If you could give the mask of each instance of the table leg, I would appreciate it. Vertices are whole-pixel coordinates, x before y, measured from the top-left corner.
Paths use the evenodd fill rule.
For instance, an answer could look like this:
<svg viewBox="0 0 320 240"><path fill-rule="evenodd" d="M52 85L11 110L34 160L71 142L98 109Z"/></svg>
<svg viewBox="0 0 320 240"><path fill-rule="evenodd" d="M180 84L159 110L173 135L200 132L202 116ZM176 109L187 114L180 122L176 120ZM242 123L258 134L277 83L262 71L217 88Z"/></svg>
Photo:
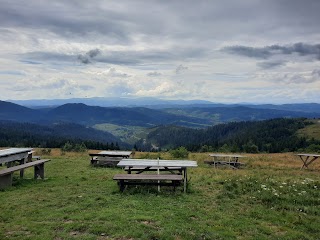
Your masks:
<svg viewBox="0 0 320 240"><path fill-rule="evenodd" d="M23 178L24 174L24 169L20 170L20 178ZM26 161L26 159L24 158L20 160L19 163L21 165L25 163Z"/></svg>
<svg viewBox="0 0 320 240"><path fill-rule="evenodd" d="M309 168L307 167L319 157L316 156L312 158L314 159L312 159L309 161L308 161L310 156L307 156L305 160L304 160L302 156L299 156L303 163L302 167L301 168L301 169L305 168Z"/></svg>
<svg viewBox="0 0 320 240"><path fill-rule="evenodd" d="M187 189L187 168L185 168L184 171L184 193L186 193Z"/></svg>

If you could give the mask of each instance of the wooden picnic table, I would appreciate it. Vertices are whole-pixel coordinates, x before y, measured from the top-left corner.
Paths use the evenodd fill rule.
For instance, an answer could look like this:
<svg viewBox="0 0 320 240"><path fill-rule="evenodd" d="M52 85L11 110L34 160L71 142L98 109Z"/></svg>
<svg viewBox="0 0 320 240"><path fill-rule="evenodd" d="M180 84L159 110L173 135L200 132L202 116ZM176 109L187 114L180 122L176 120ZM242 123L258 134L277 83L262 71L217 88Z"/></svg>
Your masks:
<svg viewBox="0 0 320 240"><path fill-rule="evenodd" d="M301 169L306 168L308 168L309 165L320 157L320 155L318 154L295 154L300 158L303 163L303 166L302 164Z"/></svg>
<svg viewBox="0 0 320 240"><path fill-rule="evenodd" d="M239 162L239 158L243 158L246 157L238 154L209 154L210 157L213 157L213 160L205 160L204 162L208 164L213 165L216 167L218 165L227 165L235 169L238 169L244 163ZM222 159L224 160L221 160Z"/></svg>
<svg viewBox="0 0 320 240"><path fill-rule="evenodd" d="M117 165L117 166L127 168L129 168L128 174L129 172L130 174L130 168L136 168L136 167L143 168L139 173L144 172L142 171L147 171L151 168L160 168L167 168L169 172L171 167L180 168L183 170L184 191L185 193L187 189L187 168L192 167L196 167L198 166L196 161L186 160L167 160L145 159L122 159ZM159 175L159 170L158 173Z"/></svg>
<svg viewBox="0 0 320 240"><path fill-rule="evenodd" d="M10 148L6 149L0 150L0 164L5 164L8 166L6 167L11 167L14 163L15 162L19 162L20 165L26 163L30 155L32 155L32 148ZM21 171L20 169L20 177L23 177L24 172L23 168Z"/></svg>
<svg viewBox="0 0 320 240"><path fill-rule="evenodd" d="M115 166L124 158L129 158L132 154L132 152L130 151L101 151L98 153L90 153L89 156L91 156L91 160L90 161L92 166Z"/></svg>
<svg viewBox="0 0 320 240"><path fill-rule="evenodd" d="M33 153L32 148L11 148L7 149L0 150L0 163L1 165L5 164L8 168L0 169L0 189L2 189L11 186L12 184L13 173L20 170L20 178L23 178L24 174L24 169L34 167L34 178L36 179L39 177L44 179L44 163L45 163L51 160L47 159L32 161L32 155ZM19 162L19 165L15 166L15 162Z"/></svg>

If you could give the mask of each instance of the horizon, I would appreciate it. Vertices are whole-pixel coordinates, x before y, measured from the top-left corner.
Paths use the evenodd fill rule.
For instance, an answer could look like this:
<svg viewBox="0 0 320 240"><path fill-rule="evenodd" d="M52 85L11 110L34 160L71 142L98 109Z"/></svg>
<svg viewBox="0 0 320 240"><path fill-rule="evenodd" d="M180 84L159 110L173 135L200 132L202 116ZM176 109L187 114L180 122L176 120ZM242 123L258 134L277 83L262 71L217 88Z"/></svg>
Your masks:
<svg viewBox="0 0 320 240"><path fill-rule="evenodd" d="M136 1L125 0L120 2L93 0L90 4L80 1L16 1L2 1L0 12L0 30L2 37L0 41L0 75L1 99L21 100L107 97L154 97L164 99L200 100L226 104L274 104L319 103L320 75L320 34L318 30L320 21L320 0L290 0L281 1L245 0L240 2L235 0L222 1L185 1L171 2L140 0Z"/></svg>
<svg viewBox="0 0 320 240"><path fill-rule="evenodd" d="M106 101L110 100L115 101L120 99L123 100L127 100L131 101L138 100L138 103L134 102L133 103L119 102L119 106L142 106L163 105L167 104L172 105L197 105L202 104L215 105L213 104L222 105L272 105L279 106L283 105L316 104L320 104L315 102L302 102L280 103L270 103L238 102L214 102L206 100L200 99L192 99L188 100L182 99L165 99L153 97L102 97L82 98L73 98L49 99L24 99L20 100L12 99L6 99L4 100L0 99L0 101L9 102L25 106L50 106L50 104L54 104L51 106L67 104L73 104L82 103L89 106L101 106L98 104L102 104ZM90 104L90 101L96 101L97 105ZM156 101L155 103L149 102L144 102L148 100L152 100ZM110 106L117 106L116 102L110 104Z"/></svg>

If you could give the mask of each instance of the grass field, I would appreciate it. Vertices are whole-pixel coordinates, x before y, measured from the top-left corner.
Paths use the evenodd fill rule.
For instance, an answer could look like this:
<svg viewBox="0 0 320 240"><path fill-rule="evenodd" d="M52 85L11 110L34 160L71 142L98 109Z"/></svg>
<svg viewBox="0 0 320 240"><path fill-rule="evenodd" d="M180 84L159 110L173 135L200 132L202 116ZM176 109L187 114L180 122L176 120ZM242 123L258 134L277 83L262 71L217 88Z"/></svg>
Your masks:
<svg viewBox="0 0 320 240"><path fill-rule="evenodd" d="M56 240L67 239L181 239L320 239L320 161L316 162L307 170L300 170L301 161L293 153L279 154L262 154L250 155L241 162L247 163L243 169L213 168L204 164L203 160L208 159L206 153L191 153L188 158L198 161L199 168L189 169L190 184L188 194L183 194L181 187L174 193L171 188L162 187L160 193L150 186L131 187L120 194L117 184L112 179L114 174L124 172L116 168L96 168L89 166L88 153L68 153L62 156L59 149L54 149L50 156L42 156L53 159L45 165L46 180L33 180L33 169L26 170L25 179L21 180L15 175L14 186L0 192L1 209L0 214L0 239L30 239L34 240L52 239ZM136 153L136 157L154 157L169 158L168 153Z"/></svg>
<svg viewBox="0 0 320 240"><path fill-rule="evenodd" d="M309 120L311 119L307 120L313 122L313 124L307 126L302 129L298 130L297 134L301 137L306 137L307 139L311 139L313 138L317 140L320 140L320 120Z"/></svg>

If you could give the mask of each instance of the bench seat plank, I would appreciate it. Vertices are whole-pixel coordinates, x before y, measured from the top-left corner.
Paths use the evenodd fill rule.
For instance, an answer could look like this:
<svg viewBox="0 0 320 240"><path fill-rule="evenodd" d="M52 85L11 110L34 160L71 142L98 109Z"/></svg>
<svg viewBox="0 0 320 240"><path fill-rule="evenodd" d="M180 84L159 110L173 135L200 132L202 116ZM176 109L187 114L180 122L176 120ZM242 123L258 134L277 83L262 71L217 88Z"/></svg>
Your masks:
<svg viewBox="0 0 320 240"><path fill-rule="evenodd" d="M50 161L50 159L41 159L43 160L39 160L27 163L20 165L15 166L1 170L0 172L0 176L6 175L13 172L23 169L38 165L42 164L46 162Z"/></svg>
<svg viewBox="0 0 320 240"><path fill-rule="evenodd" d="M120 192L124 190L126 185L145 185L166 186L173 186L175 191L176 186L180 185L180 183L183 179L183 175L167 174L158 174L160 175L154 174L116 174L112 179L117 180L120 188ZM170 181L172 182L167 182Z"/></svg>
<svg viewBox="0 0 320 240"><path fill-rule="evenodd" d="M183 176L182 175L166 174L158 174L160 175L152 174L116 174L113 178L113 180L145 180L166 181L164 180L173 181L181 181L183 180Z"/></svg>
<svg viewBox="0 0 320 240"><path fill-rule="evenodd" d="M0 170L0 189L2 189L12 185L12 177L14 172L17 171L25 169L25 168L34 167L34 179L36 179L39 177L43 179L44 179L44 163L50 161L50 159L41 159L43 160L39 160L32 162L30 162L23 164L15 166ZM22 179L23 175L20 171L20 176Z"/></svg>

